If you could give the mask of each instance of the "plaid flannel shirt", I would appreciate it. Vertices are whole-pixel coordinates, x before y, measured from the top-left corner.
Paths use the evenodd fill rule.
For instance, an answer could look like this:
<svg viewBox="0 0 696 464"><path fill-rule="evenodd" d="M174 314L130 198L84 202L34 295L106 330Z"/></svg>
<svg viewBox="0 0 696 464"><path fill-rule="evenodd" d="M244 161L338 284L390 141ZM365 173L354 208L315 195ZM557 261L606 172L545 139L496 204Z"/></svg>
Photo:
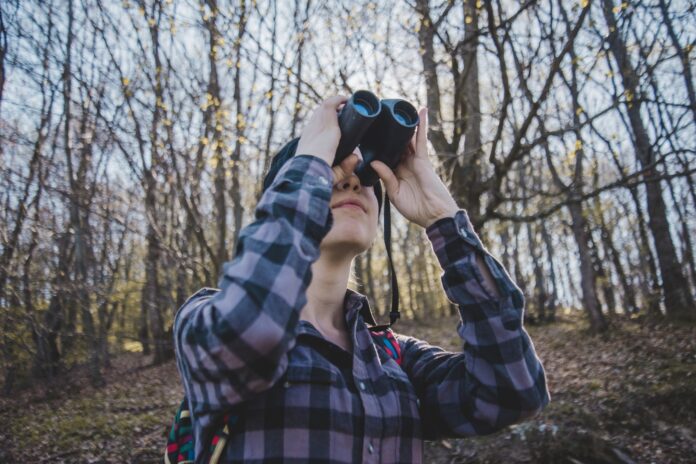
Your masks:
<svg viewBox="0 0 696 464"><path fill-rule="evenodd" d="M451 218L440 219L426 230L444 272L442 279L448 298L459 306L461 317L457 330L465 345L462 352L453 353L411 337L396 334L402 353L401 367L374 343L367 327L374 323L366 297L349 290L345 297L345 315L353 345L352 354L325 340L312 325L299 319L312 276L310 266L319 257L319 245L333 223L329 204L332 191L332 174L328 163L311 155L297 155L284 166L257 206L254 222L242 229L234 258L224 266L219 290L203 289L190 298L177 313L174 332L177 360L192 415L198 463L208 458L210 438L225 412L238 416L224 454L224 462L421 462L423 439L487 434L534 415L549 401L544 372L531 341L522 324L524 298L505 270L483 247L463 209ZM497 298L485 285L475 255L482 254L498 288Z"/></svg>

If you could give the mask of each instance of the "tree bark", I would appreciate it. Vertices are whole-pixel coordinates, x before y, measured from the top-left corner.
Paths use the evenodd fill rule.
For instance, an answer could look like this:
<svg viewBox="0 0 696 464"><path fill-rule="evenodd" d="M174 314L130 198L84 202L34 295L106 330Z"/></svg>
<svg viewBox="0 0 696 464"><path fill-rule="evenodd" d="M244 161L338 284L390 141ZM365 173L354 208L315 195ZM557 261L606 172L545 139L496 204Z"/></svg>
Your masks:
<svg viewBox="0 0 696 464"><path fill-rule="evenodd" d="M155 99L150 127L149 140L150 155L148 164L143 166L143 177L142 181L145 192L145 211L147 216L146 241L145 281L142 294L141 304L146 315L154 351L153 364L159 364L169 359L174 355L171 346L171 340L166 334L162 312L160 305L163 300L160 279L161 240L157 225L158 219L157 195L158 185L156 174L160 167L161 157L158 151L159 131L164 103L164 91L162 81L163 68L160 54L159 25L162 13L162 4L156 4L152 16L148 18L149 30L152 48L152 56L155 67L153 87Z"/></svg>
<svg viewBox="0 0 696 464"><path fill-rule="evenodd" d="M542 221L540 225L542 238L547 252L549 267L549 279L551 283L551 294L549 299L547 300L545 313L547 317L547 322L554 322L556 319L556 313L558 301L558 293L557 288L558 286L554 261L554 251L552 242L544 221Z"/></svg>
<svg viewBox="0 0 696 464"><path fill-rule="evenodd" d="M88 367L91 382L95 387L105 384L100 369L99 355L98 350L94 349L97 345L95 326L91 311L90 284L91 254L89 231L87 220L88 211L86 185L86 176L91 160L91 145L84 145L78 150L79 156L77 170L73 166L73 158L71 128L72 116L71 112L72 98L72 62L71 64L74 20L73 1L69 0L68 5L68 18L66 48L66 56L63 69L64 123L63 140L70 187L69 206L70 223L73 234L75 249L74 261L76 285L74 286L75 296L81 318L82 328L89 352Z"/></svg>
<svg viewBox="0 0 696 464"><path fill-rule="evenodd" d="M457 203L463 205L474 224L481 224L481 189L473 187L481 183L482 177L480 168L483 155L481 133L481 116L478 63L477 55L479 39L477 0L466 0L463 4L463 14L465 18L463 47L461 47L462 79L461 102L459 106L465 135L464 140L464 152L456 158L457 162L452 171L451 184L450 189ZM461 130L460 126L455 126L455 132Z"/></svg>
<svg viewBox="0 0 696 464"><path fill-rule="evenodd" d="M242 101L241 86L241 45L246 32L247 11L246 6L246 1L242 0L239 10L239 18L237 32L237 37L235 43L235 52L237 63L235 70L234 83L234 91L233 98L235 102L237 115L236 122L236 136L235 145L231 162L231 188L234 222L233 243L236 245L241 230L244 210L241 193L240 172L242 140L244 140L246 123L244 119L244 106Z"/></svg>
<svg viewBox="0 0 696 464"><path fill-rule="evenodd" d="M662 282L667 316L672 319L691 321L696 320L696 307L687 281L682 271L670 233L666 207L662 194L660 183L649 179L658 175L656 167L657 156L641 117L641 100L638 74L631 61L625 44L620 37L617 23L613 12L614 4L613 0L602 0L603 12L609 32L608 40L610 51L616 60L627 98L626 108L633 134L636 157L645 171L649 225L655 244Z"/></svg>
<svg viewBox="0 0 696 464"><path fill-rule="evenodd" d="M202 10L203 19L208 35L208 64L209 68L207 93L210 97L210 104L206 108L204 116L205 124L204 132L207 139L210 134L213 150L213 157L215 161L214 176L214 193L215 217L214 222L217 235L217 245L215 253L214 266L216 272L222 272L222 264L228 260L227 231L227 214L226 197L227 193L226 176L226 165L223 154L224 146L223 132L224 128L224 119L222 115L222 96L218 78L217 57L218 51L221 47L221 36L217 23L219 13L216 0L205 0L210 11Z"/></svg>
<svg viewBox="0 0 696 464"><path fill-rule="evenodd" d="M661 10L665 26L671 41L682 67L682 73L689 101L689 104L694 122L696 122L696 91L694 88L694 81L691 70L691 66L688 54L680 44L670 16L667 2L664 0L659 0L660 10Z"/></svg>
<svg viewBox="0 0 696 464"><path fill-rule="evenodd" d="M595 205L596 216L598 220L601 231L601 237L610 259L618 276L619 282L623 291L624 301L625 306L624 313L633 314L638 311L638 307L636 303L635 290L632 284L630 283L620 259L620 255L613 241L611 232L607 226L601 206L597 201Z"/></svg>

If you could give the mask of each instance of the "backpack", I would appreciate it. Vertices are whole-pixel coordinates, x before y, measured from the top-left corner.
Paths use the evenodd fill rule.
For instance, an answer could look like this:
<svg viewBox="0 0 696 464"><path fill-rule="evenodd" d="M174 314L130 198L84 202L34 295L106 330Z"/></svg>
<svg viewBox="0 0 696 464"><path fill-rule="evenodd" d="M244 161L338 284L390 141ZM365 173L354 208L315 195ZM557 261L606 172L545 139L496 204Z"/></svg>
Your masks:
<svg viewBox="0 0 696 464"><path fill-rule="evenodd" d="M188 400L184 397L175 415L168 437L164 458L165 464L189 464L195 462L195 445L191 418ZM209 446L211 458L209 464L218 464L230 435L230 432L239 419L238 415L228 413L223 418L221 425L215 432ZM386 329L378 332L370 331L375 344L381 346L390 357L395 360L398 365L402 364L402 359L400 347L391 329Z"/></svg>

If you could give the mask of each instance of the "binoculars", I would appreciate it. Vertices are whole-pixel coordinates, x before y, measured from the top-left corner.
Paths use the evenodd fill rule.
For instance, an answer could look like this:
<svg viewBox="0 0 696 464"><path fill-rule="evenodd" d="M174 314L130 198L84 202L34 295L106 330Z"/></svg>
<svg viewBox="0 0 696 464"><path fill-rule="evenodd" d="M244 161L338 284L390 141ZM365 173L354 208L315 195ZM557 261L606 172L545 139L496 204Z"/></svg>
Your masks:
<svg viewBox="0 0 696 464"><path fill-rule="evenodd" d="M338 118L341 135L335 157L334 165L338 165L359 146L364 160L355 171L362 185L371 186L378 182L379 176L370 166L370 162L376 160L382 161L392 170L396 168L414 133L419 121L417 110L407 101L399 99L384 99L380 101L373 93L363 90L354 92L339 113Z"/></svg>

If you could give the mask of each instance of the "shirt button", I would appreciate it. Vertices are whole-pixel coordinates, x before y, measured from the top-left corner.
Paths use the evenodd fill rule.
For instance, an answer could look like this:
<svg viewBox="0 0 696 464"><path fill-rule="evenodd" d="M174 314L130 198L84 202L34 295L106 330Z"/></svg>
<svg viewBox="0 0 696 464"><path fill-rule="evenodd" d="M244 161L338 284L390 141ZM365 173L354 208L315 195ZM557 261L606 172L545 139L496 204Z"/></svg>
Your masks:
<svg viewBox="0 0 696 464"><path fill-rule="evenodd" d="M366 387L366 386L364 382L360 381L359 384L360 389L364 391L365 391Z"/></svg>
<svg viewBox="0 0 696 464"><path fill-rule="evenodd" d="M319 176L319 182L323 185L328 185L328 181L325 177Z"/></svg>
<svg viewBox="0 0 696 464"><path fill-rule="evenodd" d="M368 446L368 450L370 454L373 454L374 450L374 448L372 444L370 443Z"/></svg>
<svg viewBox="0 0 696 464"><path fill-rule="evenodd" d="M289 388L291 385L292 384L288 381L287 380L284 384L284 388Z"/></svg>

